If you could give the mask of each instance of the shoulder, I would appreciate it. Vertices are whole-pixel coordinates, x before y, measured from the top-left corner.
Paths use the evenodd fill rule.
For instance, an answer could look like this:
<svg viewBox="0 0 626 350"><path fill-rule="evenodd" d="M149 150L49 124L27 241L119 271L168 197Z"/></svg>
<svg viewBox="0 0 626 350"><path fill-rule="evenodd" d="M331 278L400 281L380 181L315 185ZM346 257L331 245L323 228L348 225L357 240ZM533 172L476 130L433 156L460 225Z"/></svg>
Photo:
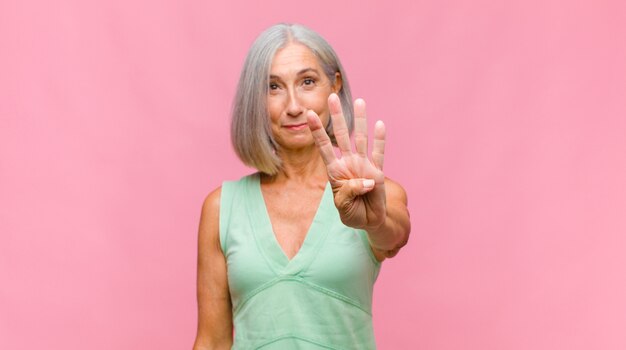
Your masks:
<svg viewBox="0 0 626 350"><path fill-rule="evenodd" d="M211 192L206 196L203 202L202 209L202 213L203 217L206 215L210 215L215 212L219 213L221 194L222 190L222 186L219 186Z"/></svg>
<svg viewBox="0 0 626 350"><path fill-rule="evenodd" d="M255 181L255 177L260 175L257 173L242 176L239 180L229 181L224 181L221 186L218 187L208 194L203 201L202 207L201 226L207 219L213 223L218 224L219 222L220 206L225 205L225 209L229 210L231 204L235 197L239 196L240 193L245 193L246 186L249 186L250 181Z"/></svg>
<svg viewBox="0 0 626 350"><path fill-rule="evenodd" d="M259 175L257 172L252 174L246 175L237 180L229 181L224 181L221 186L219 186L216 188L205 197L202 208L202 213L205 214L205 213L209 214L213 212L219 212L222 195L225 189L225 194L228 198L232 193L232 192L242 188L249 182L254 180L254 177Z"/></svg>
<svg viewBox="0 0 626 350"><path fill-rule="evenodd" d="M385 176L385 187L387 200L399 201L405 205L407 205L408 201L407 195L405 190L402 185L395 181Z"/></svg>
<svg viewBox="0 0 626 350"><path fill-rule="evenodd" d="M210 247L217 248L220 246L219 241L219 217L221 193L222 187L220 186L208 194L203 201L198 234L199 247Z"/></svg>

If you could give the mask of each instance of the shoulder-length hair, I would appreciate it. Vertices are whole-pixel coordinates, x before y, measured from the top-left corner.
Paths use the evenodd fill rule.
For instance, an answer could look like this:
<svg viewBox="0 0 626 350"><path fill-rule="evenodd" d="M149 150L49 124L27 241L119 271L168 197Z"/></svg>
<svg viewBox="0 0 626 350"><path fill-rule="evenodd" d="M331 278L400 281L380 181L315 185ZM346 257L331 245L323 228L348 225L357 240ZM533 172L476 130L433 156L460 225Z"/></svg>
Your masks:
<svg viewBox="0 0 626 350"><path fill-rule="evenodd" d="M277 24L262 32L252 45L247 55L240 77L232 110L231 129L231 140L236 153L243 163L253 167L264 173L272 175L276 174L281 166L281 160L276 153L278 146L273 138L270 127L267 104L267 97L269 90L269 78L272 61L277 51L291 43L299 43L308 47L318 59L331 84L335 82L335 76L338 71L342 80L342 87L338 94L343 108L343 112L350 134L354 127L352 99L347 77L338 57L330 45L318 34L309 28L296 24ZM336 146L332 125L329 118L329 122L325 129L332 142Z"/></svg>

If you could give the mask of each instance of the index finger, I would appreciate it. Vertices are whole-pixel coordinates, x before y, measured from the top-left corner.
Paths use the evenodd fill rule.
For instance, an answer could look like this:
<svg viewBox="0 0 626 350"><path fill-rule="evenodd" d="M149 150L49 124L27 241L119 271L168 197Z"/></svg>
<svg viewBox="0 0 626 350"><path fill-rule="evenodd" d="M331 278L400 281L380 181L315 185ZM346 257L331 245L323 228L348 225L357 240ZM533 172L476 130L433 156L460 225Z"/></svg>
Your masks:
<svg viewBox="0 0 626 350"><path fill-rule="evenodd" d="M332 143L324 128L318 115L314 111L310 110L307 113L307 122L313 136L315 142L319 150L321 155L324 162L327 166L331 164L337 160L333 147Z"/></svg>

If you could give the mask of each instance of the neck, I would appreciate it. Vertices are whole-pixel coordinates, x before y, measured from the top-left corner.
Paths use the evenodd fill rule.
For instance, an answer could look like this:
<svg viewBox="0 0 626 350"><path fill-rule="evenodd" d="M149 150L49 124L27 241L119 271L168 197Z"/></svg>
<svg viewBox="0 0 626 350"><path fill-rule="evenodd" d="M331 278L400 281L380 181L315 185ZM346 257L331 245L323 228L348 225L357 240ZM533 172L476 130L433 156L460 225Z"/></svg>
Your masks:
<svg viewBox="0 0 626 350"><path fill-rule="evenodd" d="M326 183L328 179L325 166L317 147L314 145L310 148L295 150L280 150L278 154L282 161L282 166L279 171L270 181L276 183L283 183L290 182L315 184Z"/></svg>

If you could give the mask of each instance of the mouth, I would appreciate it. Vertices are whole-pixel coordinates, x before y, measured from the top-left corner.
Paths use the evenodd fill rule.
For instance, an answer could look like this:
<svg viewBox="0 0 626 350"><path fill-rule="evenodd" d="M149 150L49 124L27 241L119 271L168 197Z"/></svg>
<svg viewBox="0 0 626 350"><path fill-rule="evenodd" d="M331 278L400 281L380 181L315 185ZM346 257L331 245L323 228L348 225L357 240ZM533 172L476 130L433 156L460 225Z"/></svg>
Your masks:
<svg viewBox="0 0 626 350"><path fill-rule="evenodd" d="M301 123L297 124L283 125L283 128L285 128L289 130L294 130L294 131L298 130L302 130L308 127L308 124L306 123Z"/></svg>

